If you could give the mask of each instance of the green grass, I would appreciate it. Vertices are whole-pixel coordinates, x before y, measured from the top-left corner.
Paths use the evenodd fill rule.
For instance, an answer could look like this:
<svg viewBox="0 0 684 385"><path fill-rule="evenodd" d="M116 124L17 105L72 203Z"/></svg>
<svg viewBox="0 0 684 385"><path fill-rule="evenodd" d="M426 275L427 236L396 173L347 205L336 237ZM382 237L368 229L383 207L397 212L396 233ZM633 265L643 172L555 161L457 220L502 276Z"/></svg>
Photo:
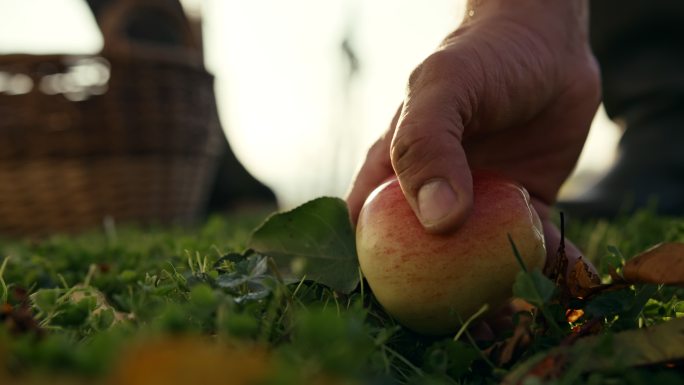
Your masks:
<svg viewBox="0 0 684 385"><path fill-rule="evenodd" d="M341 295L313 282L302 281L285 285L266 259L258 255L221 258L232 252L243 253L250 232L264 217L260 215L211 219L199 229L141 229L129 227L74 236L55 236L41 241L0 239L0 257L6 265L0 276L0 299L6 298L15 310L24 309L28 317L5 313L0 324L0 383L5 372L13 378L38 375L88 379L88 384L107 377L117 364L121 351L134 342L164 336L190 335L199 340L208 338L215 344L268 346L272 360L269 384L304 383L313 379L332 378L353 383L462 384L498 384L507 372L535 354L559 344L571 331L560 310L551 303L544 310L561 325L560 329L544 328L545 320L537 320L540 333L529 348L518 356L515 363L499 367L484 354L485 345L475 344L467 331L460 340L419 337L399 327L379 307L365 285L348 295ZM645 212L611 222L567 223L567 236L580 246L606 277L609 266L620 267L629 257L657 243L667 241L684 241L684 218L661 218ZM627 289L591 306L600 313L605 330L616 332L656 324L684 314L684 290L678 288L645 286ZM682 373L657 365L638 368L614 368L586 373L580 368L565 374L550 383L573 384L655 383L682 383ZM220 277L243 270L244 281L228 281ZM101 294L107 300L104 307L97 299ZM117 314L129 318L121 322L115 321ZM611 354L593 350L589 355Z"/></svg>

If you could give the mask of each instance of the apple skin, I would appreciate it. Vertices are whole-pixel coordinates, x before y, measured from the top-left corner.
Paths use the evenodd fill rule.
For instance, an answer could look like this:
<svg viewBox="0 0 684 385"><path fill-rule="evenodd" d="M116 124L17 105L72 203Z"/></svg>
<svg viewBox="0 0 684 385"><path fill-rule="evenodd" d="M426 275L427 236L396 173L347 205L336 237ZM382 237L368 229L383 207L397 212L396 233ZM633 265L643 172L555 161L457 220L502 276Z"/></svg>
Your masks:
<svg viewBox="0 0 684 385"><path fill-rule="evenodd" d="M512 286L520 269L507 236L511 236L527 268L543 267L546 253L541 222L530 202L529 194L523 187L512 181L497 175L483 172L473 172L474 205L471 212L464 224L451 234L441 235L427 233L405 199L398 181L394 178L379 186L369 197L361 210L356 229L356 243L360 267L372 291L384 309L403 325L421 334L442 335L458 331L461 320L465 321L487 302L492 310L504 304L512 297Z"/></svg>

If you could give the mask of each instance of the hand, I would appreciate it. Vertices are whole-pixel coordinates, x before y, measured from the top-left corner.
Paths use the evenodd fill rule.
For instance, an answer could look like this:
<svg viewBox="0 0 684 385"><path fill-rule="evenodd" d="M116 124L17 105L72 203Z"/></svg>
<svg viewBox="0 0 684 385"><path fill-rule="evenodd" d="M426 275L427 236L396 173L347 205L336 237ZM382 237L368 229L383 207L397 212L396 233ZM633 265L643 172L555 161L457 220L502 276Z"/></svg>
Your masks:
<svg viewBox="0 0 684 385"><path fill-rule="evenodd" d="M555 200L558 190L575 165L600 99L599 72L587 42L586 2L577 0L554 2L535 0L512 2L505 0L485 0L470 6L471 14L455 32L448 36L440 48L426 59L410 76L405 99L385 135L372 146L347 198L353 221L357 219L360 209L370 192L389 176L396 174L408 202L427 231L438 233L454 231L467 217L473 201L470 169L490 169L516 180L528 189L543 222L550 257L555 255L559 234L548 218L549 207Z"/></svg>

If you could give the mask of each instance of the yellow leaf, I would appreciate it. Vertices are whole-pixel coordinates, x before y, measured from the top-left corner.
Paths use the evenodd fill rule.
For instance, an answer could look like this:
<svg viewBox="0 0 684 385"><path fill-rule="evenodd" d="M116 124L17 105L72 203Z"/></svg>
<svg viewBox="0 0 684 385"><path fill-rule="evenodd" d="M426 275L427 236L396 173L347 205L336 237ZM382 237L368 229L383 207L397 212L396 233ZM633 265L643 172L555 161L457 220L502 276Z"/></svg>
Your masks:
<svg viewBox="0 0 684 385"><path fill-rule="evenodd" d="M273 367L269 353L266 349L256 346L229 346L204 340L200 337L177 337L148 342L132 348L122 354L122 359L108 382L111 385L180 385L195 384L212 385L216 384L245 385L260 384L273 374Z"/></svg>

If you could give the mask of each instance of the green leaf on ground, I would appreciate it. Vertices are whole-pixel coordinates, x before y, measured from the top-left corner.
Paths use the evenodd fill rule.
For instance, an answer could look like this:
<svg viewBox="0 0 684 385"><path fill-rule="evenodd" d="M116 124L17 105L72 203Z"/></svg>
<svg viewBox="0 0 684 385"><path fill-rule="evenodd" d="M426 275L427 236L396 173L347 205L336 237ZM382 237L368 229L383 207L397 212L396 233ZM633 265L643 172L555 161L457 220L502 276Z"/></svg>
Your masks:
<svg viewBox="0 0 684 385"><path fill-rule="evenodd" d="M611 323L610 330L617 331L630 328L638 328L640 315L649 299L655 295L658 291L657 285L643 285L637 287L635 290L627 289L602 293L590 300L584 309L586 315L590 318L599 318L604 317L609 320L617 315L617 320Z"/></svg>
<svg viewBox="0 0 684 385"><path fill-rule="evenodd" d="M528 272L522 271L518 273L513 288L513 293L515 297L522 299L537 307L541 307L551 299L554 293L556 285L538 269L533 270Z"/></svg>
<svg viewBox="0 0 684 385"><path fill-rule="evenodd" d="M214 265L219 270L219 274L215 281L217 286L224 289L234 296L236 303L241 303L260 300L267 297L273 290L274 282L275 278L268 273L268 257L250 250L243 255L231 253L221 258ZM228 267L223 263L228 262Z"/></svg>
<svg viewBox="0 0 684 385"><path fill-rule="evenodd" d="M443 340L432 345L425 353L423 368L427 373L435 373L448 376L452 378L457 378L463 376L469 371L472 363L481 355L473 346L460 341L448 340Z"/></svg>
<svg viewBox="0 0 684 385"><path fill-rule="evenodd" d="M290 211L273 215L254 231L247 246L258 252L273 258L285 275L309 279L325 285L339 292L348 293L355 289L359 280L355 238L346 204L342 199L325 197L310 201Z"/></svg>
<svg viewBox="0 0 684 385"><path fill-rule="evenodd" d="M613 291L602 293L590 300L584 309L585 314L590 318L609 317L628 310L631 306L635 298L635 294L633 290L629 289L625 289L617 291Z"/></svg>

